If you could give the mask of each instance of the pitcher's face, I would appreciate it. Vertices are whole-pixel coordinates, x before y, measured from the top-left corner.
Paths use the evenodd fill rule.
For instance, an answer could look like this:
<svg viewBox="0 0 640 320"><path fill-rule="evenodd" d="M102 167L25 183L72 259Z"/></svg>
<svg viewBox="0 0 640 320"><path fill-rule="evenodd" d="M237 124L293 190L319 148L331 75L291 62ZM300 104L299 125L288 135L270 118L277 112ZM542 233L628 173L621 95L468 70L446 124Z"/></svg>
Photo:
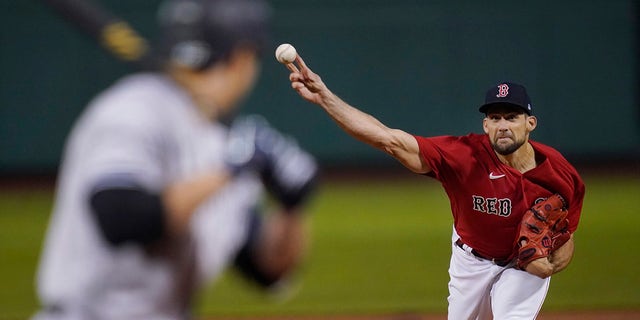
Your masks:
<svg viewBox="0 0 640 320"><path fill-rule="evenodd" d="M483 127L484 131L489 137L492 147L498 154L505 155L509 155L517 150L528 141L530 132L534 130L537 124L537 119L533 116L529 116L517 107L499 105L494 107L489 108L483 122Z"/></svg>

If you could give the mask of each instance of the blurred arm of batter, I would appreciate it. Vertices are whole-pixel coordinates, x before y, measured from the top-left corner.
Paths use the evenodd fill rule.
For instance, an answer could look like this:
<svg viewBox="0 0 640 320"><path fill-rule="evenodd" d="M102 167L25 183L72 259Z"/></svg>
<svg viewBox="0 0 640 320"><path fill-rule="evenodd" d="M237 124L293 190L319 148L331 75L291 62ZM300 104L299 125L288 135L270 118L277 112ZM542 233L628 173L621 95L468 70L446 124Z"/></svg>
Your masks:
<svg viewBox="0 0 640 320"><path fill-rule="evenodd" d="M97 184L91 194L89 200L100 229L108 242L115 246L130 242L149 244L165 236L172 238L182 236L188 229L191 216L197 207L207 198L218 191L229 180L230 176L225 170L221 172L211 172L171 184L161 193L150 192L134 180L121 179L112 181L106 179Z"/></svg>
<svg viewBox="0 0 640 320"><path fill-rule="evenodd" d="M177 182L167 187L163 193L162 197L163 203L167 212L167 231L170 235L177 236L184 234L188 228L191 217L197 207L209 197L219 191L231 178L231 174L226 172L211 172L183 181Z"/></svg>
<svg viewBox="0 0 640 320"><path fill-rule="evenodd" d="M306 100L322 107L341 128L353 137L374 147L392 156L410 170L416 173L424 174L433 170L423 160L419 152L419 145L413 136L401 130L389 128L372 116L361 111L349 105L329 90L318 75L309 68L298 54L295 62L300 66L299 71L290 73L291 86Z"/></svg>

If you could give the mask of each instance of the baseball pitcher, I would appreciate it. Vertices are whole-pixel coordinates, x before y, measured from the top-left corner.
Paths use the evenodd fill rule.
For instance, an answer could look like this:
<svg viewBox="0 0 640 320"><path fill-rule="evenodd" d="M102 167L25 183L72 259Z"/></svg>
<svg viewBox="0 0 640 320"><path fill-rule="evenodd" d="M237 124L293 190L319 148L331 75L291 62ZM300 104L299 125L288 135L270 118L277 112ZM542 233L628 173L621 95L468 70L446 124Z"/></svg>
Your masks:
<svg viewBox="0 0 640 320"><path fill-rule="evenodd" d="M535 319L546 297L551 275L566 268L573 255L574 246L573 235L578 225L585 190L583 182L574 168L559 152L548 146L528 138L539 122L534 115L530 99L524 87L516 83L504 82L490 88L479 110L485 116L482 122L484 134L470 134L463 136L424 137L396 129L389 128L373 117L349 105L336 96L298 55L295 60L299 70L293 67L289 77L292 86L302 98L323 108L336 123L350 135L394 157L411 171L434 178L441 182L450 200L453 222L448 308L448 319Z"/></svg>

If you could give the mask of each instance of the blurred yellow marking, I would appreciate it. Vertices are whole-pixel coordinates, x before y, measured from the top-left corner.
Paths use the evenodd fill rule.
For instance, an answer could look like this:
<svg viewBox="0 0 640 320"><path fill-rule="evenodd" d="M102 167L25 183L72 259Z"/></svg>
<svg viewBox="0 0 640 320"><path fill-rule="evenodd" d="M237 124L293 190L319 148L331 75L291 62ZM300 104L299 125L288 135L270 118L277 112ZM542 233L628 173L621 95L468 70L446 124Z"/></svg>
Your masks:
<svg viewBox="0 0 640 320"><path fill-rule="evenodd" d="M146 41L140 36L125 22L119 21L106 26L103 30L102 35L102 44L119 58L128 61L139 60L146 52L148 47Z"/></svg>

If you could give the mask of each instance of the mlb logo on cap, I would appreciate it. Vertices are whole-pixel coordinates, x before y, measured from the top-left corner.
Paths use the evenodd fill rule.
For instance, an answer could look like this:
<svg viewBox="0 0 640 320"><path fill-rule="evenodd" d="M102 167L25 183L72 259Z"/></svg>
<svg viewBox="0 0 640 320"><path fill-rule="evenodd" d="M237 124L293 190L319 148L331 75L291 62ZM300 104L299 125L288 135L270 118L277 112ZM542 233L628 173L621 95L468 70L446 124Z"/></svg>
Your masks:
<svg viewBox="0 0 640 320"><path fill-rule="evenodd" d="M522 108L530 116L532 113L531 101L524 86L510 82L503 82L489 89L486 93L485 102L479 109L480 112L485 113L490 106L497 104L510 104Z"/></svg>

